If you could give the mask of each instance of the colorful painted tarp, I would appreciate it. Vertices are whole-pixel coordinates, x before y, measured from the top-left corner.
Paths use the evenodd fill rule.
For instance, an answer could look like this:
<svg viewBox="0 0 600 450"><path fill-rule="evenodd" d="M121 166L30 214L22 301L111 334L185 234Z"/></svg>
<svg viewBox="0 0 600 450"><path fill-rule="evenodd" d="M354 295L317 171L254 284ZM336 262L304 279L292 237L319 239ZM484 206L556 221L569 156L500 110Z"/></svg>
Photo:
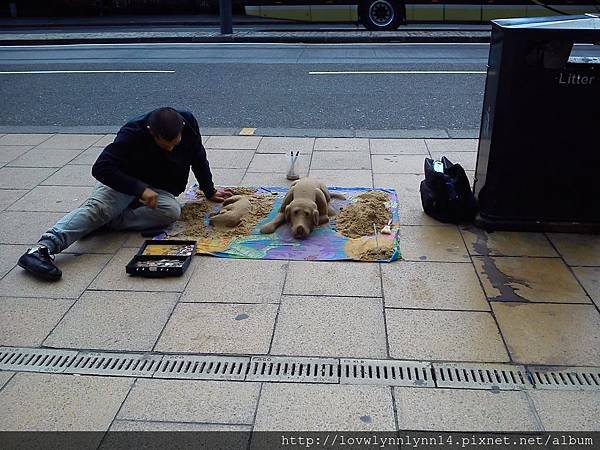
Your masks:
<svg viewBox="0 0 600 450"><path fill-rule="evenodd" d="M272 219L278 212L284 197L288 189L283 187L262 187L257 189L257 195L275 196L275 202L270 213L255 226L249 235L235 238L222 238L209 234L197 239L197 254L208 254L220 257L262 259L309 260L317 261L336 260L374 260L391 262L400 258L399 233L399 214L397 194L393 189L376 189L388 195L389 199L386 205L391 213L391 234L372 233L371 235L358 238L351 238L344 236L337 231L335 217L328 224L315 228L308 238L300 240L293 237L289 226L285 224L279 227L275 233L266 235L259 232L261 226ZM372 190L372 188L352 187L330 187L329 191L343 194L347 200L332 199L332 206L338 211L354 202L357 196ZM209 214L217 211L222 207L216 203L206 210L204 224L210 231ZM198 197L194 186L185 195L188 202L207 201ZM176 224L169 237L180 239L184 233L181 231L184 224ZM381 259L373 249L389 249L385 258ZM185 233L185 238L190 238L189 233Z"/></svg>

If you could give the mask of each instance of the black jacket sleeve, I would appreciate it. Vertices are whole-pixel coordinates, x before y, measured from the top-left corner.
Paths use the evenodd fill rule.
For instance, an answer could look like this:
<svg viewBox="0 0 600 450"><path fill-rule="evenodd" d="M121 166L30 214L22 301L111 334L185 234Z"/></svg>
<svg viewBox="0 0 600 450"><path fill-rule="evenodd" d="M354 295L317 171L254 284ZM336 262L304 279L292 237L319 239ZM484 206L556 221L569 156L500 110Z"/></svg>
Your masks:
<svg viewBox="0 0 600 450"><path fill-rule="evenodd" d="M212 197L216 191L212 178L212 175L204 146L203 146L198 124L196 120L192 114L188 114L186 118L187 125L191 128L193 134L196 139L196 144L193 149L194 155L193 153L191 168L198 182L200 188L207 198Z"/></svg>
<svg viewBox="0 0 600 450"><path fill-rule="evenodd" d="M133 149L128 144L127 140L117 138L114 142L106 147L96 161L92 168L92 175L100 182L122 193L140 198L145 189L148 187L147 184L138 179L127 174L124 169L127 167L129 161L128 152Z"/></svg>

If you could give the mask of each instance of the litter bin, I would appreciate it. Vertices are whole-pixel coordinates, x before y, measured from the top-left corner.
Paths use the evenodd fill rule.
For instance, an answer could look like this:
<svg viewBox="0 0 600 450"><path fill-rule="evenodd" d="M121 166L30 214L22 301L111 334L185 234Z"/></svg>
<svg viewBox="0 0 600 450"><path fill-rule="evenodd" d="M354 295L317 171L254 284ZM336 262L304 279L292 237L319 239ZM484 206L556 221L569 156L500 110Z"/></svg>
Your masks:
<svg viewBox="0 0 600 450"><path fill-rule="evenodd" d="M479 213L475 224L487 230L535 230L581 232L600 232L600 57L600 15L587 14L580 16L571 16L496 20L492 21L492 31L474 186L474 192L479 204ZM593 46L580 46L575 44L597 44Z"/></svg>

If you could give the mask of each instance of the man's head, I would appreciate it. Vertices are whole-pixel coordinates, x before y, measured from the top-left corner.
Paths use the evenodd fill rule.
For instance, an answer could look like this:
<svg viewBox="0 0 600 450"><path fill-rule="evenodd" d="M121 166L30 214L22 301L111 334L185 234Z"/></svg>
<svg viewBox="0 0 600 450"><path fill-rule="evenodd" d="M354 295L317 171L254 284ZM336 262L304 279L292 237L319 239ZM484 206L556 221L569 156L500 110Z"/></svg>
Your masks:
<svg viewBox="0 0 600 450"><path fill-rule="evenodd" d="M180 144L182 130L185 124L183 117L174 109L170 107L163 107L153 111L148 118L147 127L150 133L158 146L167 151L172 151L176 145Z"/></svg>

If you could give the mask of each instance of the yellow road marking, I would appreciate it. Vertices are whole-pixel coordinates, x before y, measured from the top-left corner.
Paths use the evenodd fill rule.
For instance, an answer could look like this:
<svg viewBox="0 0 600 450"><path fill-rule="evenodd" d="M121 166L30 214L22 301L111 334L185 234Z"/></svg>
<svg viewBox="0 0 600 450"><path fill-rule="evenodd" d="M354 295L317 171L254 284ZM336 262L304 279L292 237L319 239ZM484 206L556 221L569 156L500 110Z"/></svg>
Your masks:
<svg viewBox="0 0 600 450"><path fill-rule="evenodd" d="M241 135L250 136L255 134L256 130L256 128L245 127L247 128L242 128L238 135Z"/></svg>

